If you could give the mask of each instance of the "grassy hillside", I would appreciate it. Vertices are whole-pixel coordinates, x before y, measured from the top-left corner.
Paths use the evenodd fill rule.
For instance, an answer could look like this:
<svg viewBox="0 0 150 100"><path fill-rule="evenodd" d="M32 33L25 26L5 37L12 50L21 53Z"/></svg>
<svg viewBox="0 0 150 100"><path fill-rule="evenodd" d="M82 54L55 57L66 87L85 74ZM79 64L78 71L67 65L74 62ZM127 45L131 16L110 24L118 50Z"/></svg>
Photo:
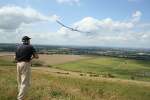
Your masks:
<svg viewBox="0 0 150 100"><path fill-rule="evenodd" d="M32 83L28 94L26 98L26 100L149 100L150 96L150 86L149 82L145 82L119 79L113 78L101 78L100 76L98 80L96 80L92 79L83 77L73 77L62 75L57 75L48 71L38 69L34 68L33 70L32 68ZM116 77L128 77L132 75L131 71L149 71L150 66L148 62L131 60L121 59L116 58L96 57L97 58L82 59L77 61L69 62L64 64L58 65L54 65L57 66L63 69L67 70L80 71L84 72L101 74L104 73L110 73ZM4 57L0 57L0 100L16 100L17 95L17 91L16 70L15 63L13 63L13 58L10 56L2 56ZM50 68L46 68L50 70L52 69ZM127 72L123 71L128 71L128 74ZM115 71L118 70L120 71Z"/></svg>
<svg viewBox="0 0 150 100"><path fill-rule="evenodd" d="M95 80L84 79L80 78L76 78L56 76L49 73L46 73L39 70L33 70L32 73L32 84L26 100L52 100L50 99L59 100L149 100L150 96L150 85L143 83L142 84L137 82L123 82L119 81L103 80L103 79L95 81ZM3 68L5 67L0 67L0 100L16 100L17 92L16 72L16 69L11 67Z"/></svg>
<svg viewBox="0 0 150 100"><path fill-rule="evenodd" d="M79 61L70 62L62 64L56 65L55 67L66 70L81 72L87 73L91 73L104 76L107 75L109 75L113 77L129 79L141 80L146 81L150 81L150 61L134 60L121 58L105 57L93 57L95 58L81 60Z"/></svg>

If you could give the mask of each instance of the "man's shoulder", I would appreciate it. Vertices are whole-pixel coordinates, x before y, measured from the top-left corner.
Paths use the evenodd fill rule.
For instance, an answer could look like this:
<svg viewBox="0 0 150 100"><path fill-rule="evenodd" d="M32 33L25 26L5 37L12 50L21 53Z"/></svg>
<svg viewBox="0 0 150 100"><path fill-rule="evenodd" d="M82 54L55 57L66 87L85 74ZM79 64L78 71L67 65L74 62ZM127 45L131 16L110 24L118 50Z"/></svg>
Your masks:
<svg viewBox="0 0 150 100"><path fill-rule="evenodd" d="M35 47L32 45L28 45L28 47L33 48Z"/></svg>
<svg viewBox="0 0 150 100"><path fill-rule="evenodd" d="M19 44L17 44L16 47L19 48L33 48L33 46L31 45Z"/></svg>
<svg viewBox="0 0 150 100"><path fill-rule="evenodd" d="M25 47L33 47L33 46L29 44L30 45L23 44L20 46Z"/></svg>
<svg viewBox="0 0 150 100"><path fill-rule="evenodd" d="M33 45L26 45L25 49L26 48L27 48L33 51L35 51L35 49Z"/></svg>
<svg viewBox="0 0 150 100"><path fill-rule="evenodd" d="M16 44L16 48L20 48L22 45L23 44Z"/></svg>

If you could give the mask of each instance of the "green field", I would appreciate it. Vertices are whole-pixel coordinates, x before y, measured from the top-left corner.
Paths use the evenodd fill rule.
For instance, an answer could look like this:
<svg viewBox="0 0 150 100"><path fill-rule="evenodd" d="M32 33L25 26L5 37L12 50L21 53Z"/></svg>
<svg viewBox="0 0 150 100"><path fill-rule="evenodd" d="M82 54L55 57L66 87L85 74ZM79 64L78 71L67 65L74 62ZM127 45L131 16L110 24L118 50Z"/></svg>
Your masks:
<svg viewBox="0 0 150 100"><path fill-rule="evenodd" d="M134 79L137 80L150 81L150 61L134 60L121 58L107 57L93 57L89 59L86 59L78 61L70 62L62 64L56 65L54 66L57 68L67 70L86 73L91 73L104 76L109 75L116 78Z"/></svg>
<svg viewBox="0 0 150 100"><path fill-rule="evenodd" d="M132 74L130 72L134 71L134 72L143 70L144 71L150 71L150 69L149 62L137 61L133 60L129 60L114 58L100 57L96 58L91 57L93 58L79 60L77 61L69 62L64 64L56 65L59 68L69 70L76 71L79 73L81 73L77 71L79 71L87 73L95 73L99 74L110 73L116 76L113 78L100 78L97 80L90 79L82 77L72 77L60 75L59 76L54 74L47 71L40 70L36 69L32 69L32 82L31 87L27 96L26 95L26 100L149 100L150 98L150 83L148 82L144 82L146 80L146 81L150 78L143 79L144 81L128 80L120 79L116 78L117 76L121 78L128 77ZM17 92L16 70L15 63L13 63L13 61L12 57L6 56L8 57L0 57L0 100L16 100ZM128 71L128 73L126 72L123 73L123 71ZM114 71L116 70L114 69L118 70L120 71ZM49 70L52 68L48 68Z"/></svg>

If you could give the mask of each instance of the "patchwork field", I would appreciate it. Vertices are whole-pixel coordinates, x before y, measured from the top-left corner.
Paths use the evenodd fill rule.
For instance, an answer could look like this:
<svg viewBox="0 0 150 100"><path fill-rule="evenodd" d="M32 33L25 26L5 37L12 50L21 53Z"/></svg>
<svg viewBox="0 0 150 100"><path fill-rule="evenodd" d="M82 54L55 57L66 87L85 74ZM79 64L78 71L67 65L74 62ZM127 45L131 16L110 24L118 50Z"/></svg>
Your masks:
<svg viewBox="0 0 150 100"><path fill-rule="evenodd" d="M87 59L90 58L86 56L74 55L55 55L57 54L53 55L46 55L42 54L44 55L39 55L39 61L42 61L44 64L51 65L61 64L69 62L76 61L83 59Z"/></svg>
<svg viewBox="0 0 150 100"><path fill-rule="evenodd" d="M105 57L90 57L75 55L51 55L47 56L45 55L40 55L39 61L35 61L35 67L32 68L32 84L28 94L25 100L150 100L150 82L148 82L150 77L146 73L146 76L142 76L141 72L150 72L150 62L146 61L138 61L134 60L124 59ZM0 56L0 100L16 100L17 93L16 70L15 63L13 63L13 56L8 56L2 55L4 56ZM42 66L36 67L36 63L40 61ZM136 73L140 73L141 76L136 75ZM47 65L51 65L48 68Z"/></svg>
<svg viewBox="0 0 150 100"><path fill-rule="evenodd" d="M60 69L72 71L85 73L89 73L94 74L98 76L104 76L109 77L109 76L113 78L121 78L137 80L150 81L150 61L133 60L129 59L120 58L106 57L93 57L89 59L86 59L78 61L68 62L63 64L59 64L55 66L55 67Z"/></svg>

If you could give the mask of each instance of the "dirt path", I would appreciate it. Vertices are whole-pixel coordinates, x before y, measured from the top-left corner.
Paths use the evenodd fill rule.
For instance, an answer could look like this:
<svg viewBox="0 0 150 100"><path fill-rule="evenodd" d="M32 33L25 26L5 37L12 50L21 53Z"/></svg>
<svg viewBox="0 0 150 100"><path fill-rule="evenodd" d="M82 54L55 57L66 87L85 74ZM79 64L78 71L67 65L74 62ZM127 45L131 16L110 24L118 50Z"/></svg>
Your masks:
<svg viewBox="0 0 150 100"><path fill-rule="evenodd" d="M40 71L41 73L41 71L46 73L53 74L60 76L68 76L77 77L81 77L79 72L66 71L64 70L54 68L42 67L32 67L32 69L36 71Z"/></svg>
<svg viewBox="0 0 150 100"><path fill-rule="evenodd" d="M54 68L42 67L32 67L32 70L38 72L42 73L40 72L46 73L57 76L63 76L75 78L87 79L92 80L100 81L113 82L119 82L125 84L127 84L125 83L136 85L134 84L141 86L150 86L150 82L139 81L133 80L122 79L114 78L105 78L101 76L94 76L94 75L92 76L91 74L87 73L76 72L68 71L63 70Z"/></svg>

